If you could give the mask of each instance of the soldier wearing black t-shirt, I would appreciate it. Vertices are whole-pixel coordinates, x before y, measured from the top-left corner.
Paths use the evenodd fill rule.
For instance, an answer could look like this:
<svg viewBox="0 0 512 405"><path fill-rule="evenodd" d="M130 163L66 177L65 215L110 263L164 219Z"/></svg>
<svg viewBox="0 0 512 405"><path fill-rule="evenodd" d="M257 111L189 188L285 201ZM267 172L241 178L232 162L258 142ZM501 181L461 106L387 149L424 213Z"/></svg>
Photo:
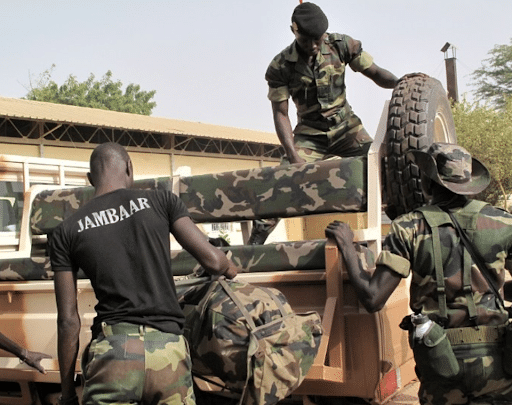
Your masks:
<svg viewBox="0 0 512 405"><path fill-rule="evenodd" d="M58 311L58 349L62 386L62 404L77 404L77 399L73 381L80 326L76 296L76 272L80 267L91 281L98 302L96 308L97 315L92 326L93 340L82 357L84 380L83 404L124 403L194 404L190 359L186 343L182 335L184 316L178 303L171 269L169 231L173 234L182 247L191 253L208 272L232 278L238 273L233 263L227 259L223 252L209 244L202 233L193 223L186 208L180 199L170 192L139 190L130 190L133 180L132 162L123 147L110 142L97 147L91 155L89 179L95 188L95 198L55 229L51 241L51 259L55 277L55 287Z"/></svg>

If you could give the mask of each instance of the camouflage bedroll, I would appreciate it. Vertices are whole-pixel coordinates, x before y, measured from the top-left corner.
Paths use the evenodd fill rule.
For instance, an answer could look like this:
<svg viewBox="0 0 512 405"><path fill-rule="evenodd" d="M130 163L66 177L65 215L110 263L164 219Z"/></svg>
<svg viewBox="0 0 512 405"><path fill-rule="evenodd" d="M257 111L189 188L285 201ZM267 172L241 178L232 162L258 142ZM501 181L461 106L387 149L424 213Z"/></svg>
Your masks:
<svg viewBox="0 0 512 405"><path fill-rule="evenodd" d="M218 248L230 255L232 260L238 268L240 273L248 273L303 270L317 270L325 268L325 255L326 239L317 239L316 240L296 241L271 243L264 245L245 245L233 246ZM13 258L6 260L0 260L0 281L52 280L54 275L48 255L43 257ZM172 250L171 254L172 268L173 275L180 278L193 276L202 272L201 266L193 256L185 250ZM375 267L375 258L372 251L362 244L354 243L362 268L371 269ZM78 280L87 278L81 269L77 273Z"/></svg>
<svg viewBox="0 0 512 405"><path fill-rule="evenodd" d="M32 203L30 222L31 230L32 234L37 235L48 234L64 220L73 214L82 207L94 197L94 188L90 185L89 187L69 188L42 191L36 195ZM170 177L161 177L159 178L138 180L134 182L133 188L137 189L172 190Z"/></svg>
<svg viewBox="0 0 512 405"><path fill-rule="evenodd" d="M242 221L258 218L289 217L336 212L355 212L365 210L367 201L366 181L367 157L355 157L328 160L314 163L296 164L176 178L162 177L135 181L134 189L171 190L183 200L189 211L194 222L201 223L210 222ZM232 259L242 272L261 272L323 269L325 264L325 239L319 240L283 242L258 246L252 245L232 246L223 250L232 254ZM31 203L30 228L32 235L50 235L53 229L94 197L94 187L78 187L80 188L48 189L38 192ZM51 280L53 276L48 256L0 259L0 280L26 281L31 280ZM199 264L187 251L171 251L173 275L185 276L198 271ZM77 277L85 278L81 271Z"/></svg>
<svg viewBox="0 0 512 405"><path fill-rule="evenodd" d="M186 314L185 335L190 343L193 371L196 375L208 378L217 377L227 389L240 399L238 404L251 405L272 405L291 394L301 383L307 374L317 353L322 333L320 316L314 311L302 314L294 313L283 294L276 289L254 286L250 284L220 278L214 281L210 280L191 286L178 285L178 292Z"/></svg>
<svg viewBox="0 0 512 405"><path fill-rule="evenodd" d="M317 270L325 268L325 257L326 239L313 239L315 240L294 241L270 243L263 245L237 245L218 248L228 254L238 269L239 273L249 273L283 271L304 270ZM172 271L175 276L184 276L201 273L201 267L195 258L185 250L171 250ZM372 251L362 243L353 243L362 269L371 269L375 267L375 257Z"/></svg>
<svg viewBox="0 0 512 405"><path fill-rule="evenodd" d="M164 177L134 181L134 189L158 189L171 190L181 198L189 211L194 222L198 223L240 221L260 218L289 217L336 212L360 212L366 209L367 196L366 185L367 162L366 157L353 157L312 163L288 165L193 176L179 178L174 185L172 178ZM45 190L36 195L32 204L30 223L33 235L49 234L54 228L94 197L94 187L81 187L72 189Z"/></svg>
<svg viewBox="0 0 512 405"><path fill-rule="evenodd" d="M357 212L366 210L366 185L367 157L352 157L311 163L286 165L221 173L192 176L180 179L179 188L179 195L189 210L195 222L225 222L279 217L284 218L314 214L338 212Z"/></svg>

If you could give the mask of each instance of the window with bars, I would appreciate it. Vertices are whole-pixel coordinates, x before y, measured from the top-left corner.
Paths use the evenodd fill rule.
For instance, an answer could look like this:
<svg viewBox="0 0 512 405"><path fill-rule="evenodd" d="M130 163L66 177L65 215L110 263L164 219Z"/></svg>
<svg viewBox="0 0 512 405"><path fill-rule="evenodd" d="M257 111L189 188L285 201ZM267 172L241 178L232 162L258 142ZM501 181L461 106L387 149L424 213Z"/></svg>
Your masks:
<svg viewBox="0 0 512 405"><path fill-rule="evenodd" d="M230 232L232 229L231 223L212 223L211 226L211 230L215 232L225 231L226 232Z"/></svg>

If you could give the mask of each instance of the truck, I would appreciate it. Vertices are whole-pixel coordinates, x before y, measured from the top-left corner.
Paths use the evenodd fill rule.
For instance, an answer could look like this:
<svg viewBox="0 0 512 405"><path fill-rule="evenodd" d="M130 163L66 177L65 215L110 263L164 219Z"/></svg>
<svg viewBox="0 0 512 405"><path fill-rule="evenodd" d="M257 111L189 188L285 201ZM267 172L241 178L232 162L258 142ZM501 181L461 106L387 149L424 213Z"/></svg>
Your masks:
<svg viewBox="0 0 512 405"><path fill-rule="evenodd" d="M384 107L379 126L368 156L336 159L304 164L260 168L196 176L137 179L134 187L172 190L184 201L195 223L242 222L244 232L244 240L248 240L250 220L261 218L300 218L299 240L270 243L263 245L222 246L240 268L237 279L256 285L273 287L281 291L296 312L317 311L322 317L323 334L315 360L303 382L285 402L309 404L366 403L385 403L415 380L414 361L406 333L397 326L408 313L408 280L403 280L381 311L370 315L359 302L345 270L342 255L334 242L325 239L324 228L333 219L348 221L352 226L361 260L368 272L372 272L389 220L426 202L421 190L419 169L405 156L410 149L426 149L434 141L457 143L449 101L438 80L422 75L401 81ZM9 353L0 351L0 404L57 404L60 391L57 346L56 305L47 242L53 228L93 197L93 188L87 185L88 164L81 162L0 155L0 331L27 349L51 354L52 358L41 361L48 373L43 375L21 363ZM80 354L90 340L96 300L90 283L82 273L78 281L78 305L81 319ZM196 270L199 265L185 252L171 244L171 260L177 284ZM216 384L196 380L200 391L214 398L211 403L221 403L226 397ZM76 367L76 385L81 388L79 358Z"/></svg>

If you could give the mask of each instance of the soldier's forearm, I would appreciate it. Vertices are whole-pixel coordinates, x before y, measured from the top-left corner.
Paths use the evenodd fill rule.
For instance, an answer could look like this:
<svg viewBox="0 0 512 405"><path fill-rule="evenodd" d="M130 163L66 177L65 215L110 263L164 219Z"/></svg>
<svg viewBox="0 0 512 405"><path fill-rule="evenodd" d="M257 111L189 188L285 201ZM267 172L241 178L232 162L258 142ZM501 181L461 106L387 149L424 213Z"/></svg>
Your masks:
<svg viewBox="0 0 512 405"><path fill-rule="evenodd" d="M76 392L74 384L75 366L79 348L79 334L80 324L73 322L68 324L60 323L58 327L58 356L61 379L62 397L65 398L69 398L75 396Z"/></svg>
<svg viewBox="0 0 512 405"><path fill-rule="evenodd" d="M23 348L1 333L0 334L0 349L5 350L15 355L20 358L22 358L23 354Z"/></svg>
<svg viewBox="0 0 512 405"><path fill-rule="evenodd" d="M399 79L392 73L387 70L380 67L374 64L369 68L361 73L365 74L364 75L372 80L380 87L390 89L394 88L398 83Z"/></svg>
<svg viewBox="0 0 512 405"><path fill-rule="evenodd" d="M293 132L289 118L283 119L275 119L275 127L279 140L285 151L287 157L291 163L298 159L298 155L294 145Z"/></svg>

